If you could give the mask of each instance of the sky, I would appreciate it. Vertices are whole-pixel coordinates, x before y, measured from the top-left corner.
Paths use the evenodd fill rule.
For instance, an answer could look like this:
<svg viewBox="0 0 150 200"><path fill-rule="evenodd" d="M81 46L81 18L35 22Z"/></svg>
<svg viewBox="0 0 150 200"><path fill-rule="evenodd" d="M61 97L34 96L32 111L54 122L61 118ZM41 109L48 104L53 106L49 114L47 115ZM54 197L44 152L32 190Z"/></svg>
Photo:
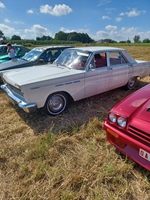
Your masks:
<svg viewBox="0 0 150 200"><path fill-rule="evenodd" d="M125 41L129 39L132 43L135 35L139 35L141 40L148 38L150 39L150 0L0 0L0 30L4 33L5 37L11 38L13 35L17 35L21 37L21 39L36 39L36 37L49 36L54 38L56 33L62 31L68 33L70 32L87 33L93 40L110 39L117 41Z"/></svg>

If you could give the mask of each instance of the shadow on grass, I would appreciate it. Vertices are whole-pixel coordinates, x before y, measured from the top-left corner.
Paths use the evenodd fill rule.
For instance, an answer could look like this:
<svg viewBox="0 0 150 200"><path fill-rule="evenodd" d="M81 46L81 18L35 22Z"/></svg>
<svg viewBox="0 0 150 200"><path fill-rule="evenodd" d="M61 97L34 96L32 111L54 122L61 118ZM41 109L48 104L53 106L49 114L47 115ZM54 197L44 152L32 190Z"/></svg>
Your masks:
<svg viewBox="0 0 150 200"><path fill-rule="evenodd" d="M100 122L104 120L109 110L124 97L131 93L131 91L124 91L121 89L118 89L98 95L69 104L67 110L66 110L61 114L57 116L49 116L43 113L39 109L37 112L30 114L26 113L22 110L20 108L16 107L15 108L17 112L20 116L33 130L35 134L41 134L44 132L48 133L50 131L56 132L63 131L69 131L72 127L76 126L80 127L81 126L89 121L91 121L95 117L99 118Z"/></svg>
<svg viewBox="0 0 150 200"><path fill-rule="evenodd" d="M34 132L35 135L52 132L57 133L61 131L69 132L73 131L74 126L75 127L79 127L86 123L93 120L95 117L97 118L103 123L110 109L121 100L127 96L128 95L147 84L148 83L140 82L140 83L134 90L130 90L126 91L124 89L120 88L109 91L92 97L88 98L69 104L68 109L66 110L61 114L57 116L48 116L43 113L39 110L37 112L30 114L26 113L22 110L16 106L15 109L20 116L31 128Z"/></svg>

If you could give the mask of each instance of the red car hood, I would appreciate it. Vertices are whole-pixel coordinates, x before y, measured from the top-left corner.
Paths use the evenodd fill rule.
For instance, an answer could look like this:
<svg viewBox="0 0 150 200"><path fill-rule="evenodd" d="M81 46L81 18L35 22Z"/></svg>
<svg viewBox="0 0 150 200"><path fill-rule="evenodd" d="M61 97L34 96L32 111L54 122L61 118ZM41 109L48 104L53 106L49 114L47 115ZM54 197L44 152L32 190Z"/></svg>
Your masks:
<svg viewBox="0 0 150 200"><path fill-rule="evenodd" d="M128 117L132 115L132 117L141 119L142 120L150 122L150 84L149 84L144 87L140 89L128 96L116 105L111 111L116 113L118 114L125 115L123 116Z"/></svg>
<svg viewBox="0 0 150 200"><path fill-rule="evenodd" d="M150 122L150 100L148 100L148 101L143 104L143 105L138 108L134 114L134 118L135 116L137 118L145 121Z"/></svg>

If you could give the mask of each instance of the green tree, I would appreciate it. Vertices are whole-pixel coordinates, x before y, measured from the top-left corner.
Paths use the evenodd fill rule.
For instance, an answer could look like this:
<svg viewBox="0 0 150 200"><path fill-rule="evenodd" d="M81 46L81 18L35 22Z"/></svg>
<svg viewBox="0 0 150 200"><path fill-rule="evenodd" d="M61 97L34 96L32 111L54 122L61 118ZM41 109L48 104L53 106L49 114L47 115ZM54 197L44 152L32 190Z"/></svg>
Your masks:
<svg viewBox="0 0 150 200"><path fill-rule="evenodd" d="M140 43L140 36L139 35L135 35L133 39L134 41L134 43Z"/></svg>
<svg viewBox="0 0 150 200"><path fill-rule="evenodd" d="M102 43L116 43L118 42L114 40L107 38L109 39L103 39L99 41Z"/></svg>
<svg viewBox="0 0 150 200"><path fill-rule="evenodd" d="M16 35L13 35L11 38L11 40L21 40L21 37Z"/></svg>
<svg viewBox="0 0 150 200"><path fill-rule="evenodd" d="M67 34L68 36L67 35L67 40L72 41L77 41L77 42L81 41L80 35L75 32L72 32Z"/></svg>
<svg viewBox="0 0 150 200"><path fill-rule="evenodd" d="M57 40L65 40L63 41L67 40L67 33L66 33L62 31L58 31L60 32L56 33L54 39Z"/></svg>
<svg viewBox="0 0 150 200"><path fill-rule="evenodd" d="M0 29L0 38L4 38L4 34Z"/></svg>
<svg viewBox="0 0 150 200"><path fill-rule="evenodd" d="M147 38L143 40L143 43L150 43L150 39Z"/></svg>
<svg viewBox="0 0 150 200"><path fill-rule="evenodd" d="M43 35L42 37L36 37L36 40L43 40L44 41L49 40L53 40L53 38L52 37Z"/></svg>
<svg viewBox="0 0 150 200"><path fill-rule="evenodd" d="M96 42L92 39L91 39L87 33L78 33L78 34L80 37L80 42L85 43L91 43Z"/></svg>

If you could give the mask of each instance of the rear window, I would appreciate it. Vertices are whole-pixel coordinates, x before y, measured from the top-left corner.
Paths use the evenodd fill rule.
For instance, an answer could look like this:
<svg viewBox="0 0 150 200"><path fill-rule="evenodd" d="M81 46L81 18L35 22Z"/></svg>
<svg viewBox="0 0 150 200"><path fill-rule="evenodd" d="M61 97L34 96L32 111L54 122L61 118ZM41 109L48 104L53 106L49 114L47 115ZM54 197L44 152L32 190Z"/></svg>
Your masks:
<svg viewBox="0 0 150 200"><path fill-rule="evenodd" d="M122 56L120 52L109 52L110 64L111 65L116 65L121 64L128 63L127 59L124 57L123 58L123 54Z"/></svg>

